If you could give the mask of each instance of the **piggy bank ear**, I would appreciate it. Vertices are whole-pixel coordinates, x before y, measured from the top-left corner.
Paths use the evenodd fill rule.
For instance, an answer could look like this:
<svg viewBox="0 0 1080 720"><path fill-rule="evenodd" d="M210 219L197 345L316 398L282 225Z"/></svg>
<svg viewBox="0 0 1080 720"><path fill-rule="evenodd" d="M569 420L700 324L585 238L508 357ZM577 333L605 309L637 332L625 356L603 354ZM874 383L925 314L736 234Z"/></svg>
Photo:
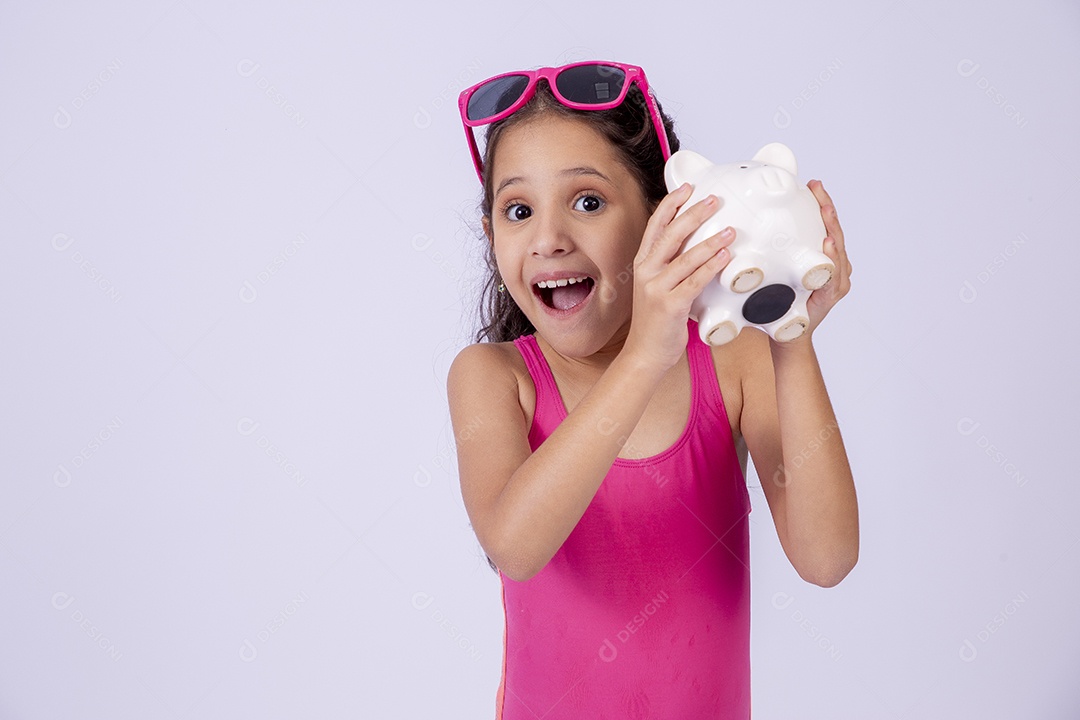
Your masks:
<svg viewBox="0 0 1080 720"><path fill-rule="evenodd" d="M664 172L665 182L669 193L685 182L693 182L713 165L708 159L690 150L679 150L671 155L666 163Z"/></svg>
<svg viewBox="0 0 1080 720"><path fill-rule="evenodd" d="M758 151L753 158L754 161L761 162L776 167L782 168L790 172L793 176L797 176L797 164L793 153L784 143L774 142L765 146Z"/></svg>

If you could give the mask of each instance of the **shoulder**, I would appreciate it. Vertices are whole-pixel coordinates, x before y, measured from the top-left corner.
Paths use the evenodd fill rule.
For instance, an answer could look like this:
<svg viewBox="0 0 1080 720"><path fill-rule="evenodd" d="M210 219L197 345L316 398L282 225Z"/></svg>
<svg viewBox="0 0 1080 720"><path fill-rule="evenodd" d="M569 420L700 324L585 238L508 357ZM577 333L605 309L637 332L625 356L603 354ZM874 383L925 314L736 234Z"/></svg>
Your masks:
<svg viewBox="0 0 1080 720"><path fill-rule="evenodd" d="M518 381L506 350L517 352L512 343L475 343L460 350L449 368L446 381L447 400L460 463L471 464L476 444L465 442L475 437L482 438L481 446L518 425L522 414ZM462 468L463 487L469 483L465 478L473 476Z"/></svg>
<svg viewBox="0 0 1080 720"><path fill-rule="evenodd" d="M452 362L447 375L447 391L453 404L457 395L485 389L489 390L517 388L522 374L527 375L527 370L520 353L513 342L483 342L469 345L461 349Z"/></svg>
<svg viewBox="0 0 1080 720"><path fill-rule="evenodd" d="M507 355L505 346L513 343L498 343L482 342L468 345L462 348L455 357L450 366L447 377L448 388L462 380L466 380L472 377L490 373L501 374L505 372L507 363Z"/></svg>

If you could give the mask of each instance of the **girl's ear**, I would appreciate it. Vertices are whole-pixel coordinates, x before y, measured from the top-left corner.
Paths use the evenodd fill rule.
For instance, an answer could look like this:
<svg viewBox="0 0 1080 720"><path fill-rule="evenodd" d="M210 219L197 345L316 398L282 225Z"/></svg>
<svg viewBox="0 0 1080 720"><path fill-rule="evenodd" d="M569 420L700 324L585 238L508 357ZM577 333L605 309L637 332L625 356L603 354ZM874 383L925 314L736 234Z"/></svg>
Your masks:
<svg viewBox="0 0 1080 720"><path fill-rule="evenodd" d="M482 217L482 226L483 230L489 241L489 243L493 244L493 240L491 228L490 218L485 216L486 217Z"/></svg>

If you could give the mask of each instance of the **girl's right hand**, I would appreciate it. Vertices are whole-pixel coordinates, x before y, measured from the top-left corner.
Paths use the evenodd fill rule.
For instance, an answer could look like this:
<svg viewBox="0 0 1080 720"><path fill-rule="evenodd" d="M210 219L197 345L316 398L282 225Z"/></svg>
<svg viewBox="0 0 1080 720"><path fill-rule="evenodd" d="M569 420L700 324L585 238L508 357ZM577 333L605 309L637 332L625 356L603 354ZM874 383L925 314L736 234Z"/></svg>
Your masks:
<svg viewBox="0 0 1080 720"><path fill-rule="evenodd" d="M730 254L726 248L734 239L734 230L729 227L682 253L678 252L684 241L716 211L718 204L716 197L711 195L693 205L684 213L675 218L676 212L692 195L692 185L685 183L666 196L658 205L647 223L640 247L633 264L633 305L631 325L622 352L632 354L640 362L664 372L676 364L685 350L688 340L687 322L692 303L706 286L730 261Z"/></svg>

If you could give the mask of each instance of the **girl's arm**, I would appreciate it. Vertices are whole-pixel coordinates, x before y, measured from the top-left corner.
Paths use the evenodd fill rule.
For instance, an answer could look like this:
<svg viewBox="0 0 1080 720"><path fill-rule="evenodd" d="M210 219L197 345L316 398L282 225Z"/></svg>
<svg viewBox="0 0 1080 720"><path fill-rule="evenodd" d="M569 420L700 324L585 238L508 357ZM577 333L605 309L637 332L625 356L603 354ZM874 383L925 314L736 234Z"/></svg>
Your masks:
<svg viewBox="0 0 1080 720"><path fill-rule="evenodd" d="M527 438L528 430L519 400L517 378L498 348L482 342L462 349L448 372L447 389L457 448L461 489L467 512L480 545L500 570L514 580L525 581L541 570L559 549L584 514L622 446L618 438L637 425L665 372L654 364L637 362L633 354L620 353L588 392L535 452L531 452Z"/></svg>
<svg viewBox="0 0 1080 720"><path fill-rule="evenodd" d="M754 332L749 340L742 381L744 397L740 425L772 513L782 547L798 574L809 582L828 588L839 583L857 563L859 542L857 501L852 474L837 422L811 341L812 330L850 287L851 269L834 206L818 180L807 183L819 201L828 234L824 249L837 268L832 281L812 294L808 304L810 326L804 336L787 343L773 342L762 332Z"/></svg>

